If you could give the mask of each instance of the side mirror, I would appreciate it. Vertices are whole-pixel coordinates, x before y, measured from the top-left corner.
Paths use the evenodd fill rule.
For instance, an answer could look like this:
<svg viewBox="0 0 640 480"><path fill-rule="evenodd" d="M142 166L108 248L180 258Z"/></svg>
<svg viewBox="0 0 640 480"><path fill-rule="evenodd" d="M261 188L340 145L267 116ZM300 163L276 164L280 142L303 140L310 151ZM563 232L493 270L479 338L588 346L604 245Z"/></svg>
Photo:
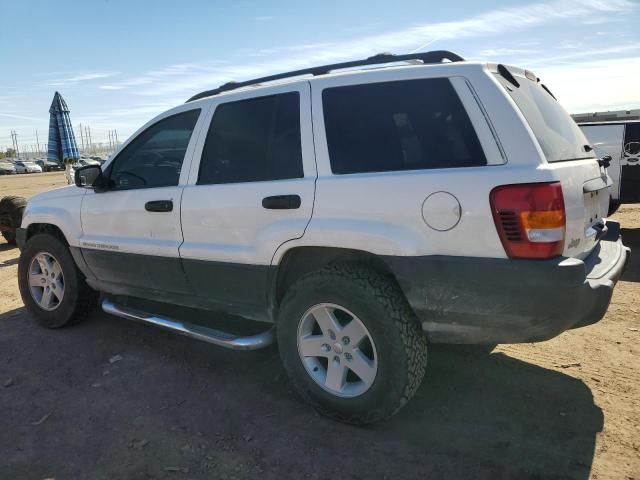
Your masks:
<svg viewBox="0 0 640 480"><path fill-rule="evenodd" d="M76 186L84 188L98 188L103 186L103 179L101 166L97 165L86 165L75 170L74 177Z"/></svg>

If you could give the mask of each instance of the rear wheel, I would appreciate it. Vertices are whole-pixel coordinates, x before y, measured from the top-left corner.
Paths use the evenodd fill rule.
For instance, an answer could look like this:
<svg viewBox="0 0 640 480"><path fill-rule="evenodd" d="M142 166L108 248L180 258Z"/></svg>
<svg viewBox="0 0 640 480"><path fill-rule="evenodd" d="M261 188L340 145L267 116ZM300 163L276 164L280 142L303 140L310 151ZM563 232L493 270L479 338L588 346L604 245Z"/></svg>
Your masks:
<svg viewBox="0 0 640 480"><path fill-rule="evenodd" d="M18 266L18 282L22 299L27 309L41 325L50 328L59 328L82 320L87 317L96 303L97 295L86 283L83 275L77 267L67 247L59 237L49 234L36 234L28 240L21 254Z"/></svg>
<svg viewBox="0 0 640 480"><path fill-rule="evenodd" d="M8 219L11 230L7 231L2 231L2 235L9 244L15 245L16 241L16 237L15 230L20 227L25 206L26 206L26 198L15 196L8 196L0 199L0 216Z"/></svg>
<svg viewBox="0 0 640 480"><path fill-rule="evenodd" d="M352 265L327 266L303 277L287 292L282 302L278 322L278 343L283 363L296 390L321 413L343 422L361 424L382 420L396 413L415 393L423 378L427 359L427 342L419 324L397 284L376 271Z"/></svg>

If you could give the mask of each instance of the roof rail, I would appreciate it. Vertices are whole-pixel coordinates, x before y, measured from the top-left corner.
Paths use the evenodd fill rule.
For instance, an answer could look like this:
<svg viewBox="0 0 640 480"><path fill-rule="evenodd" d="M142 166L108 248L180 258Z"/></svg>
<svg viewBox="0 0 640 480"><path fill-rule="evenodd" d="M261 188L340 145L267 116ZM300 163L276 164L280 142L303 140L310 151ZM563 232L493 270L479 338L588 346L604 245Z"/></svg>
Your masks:
<svg viewBox="0 0 640 480"><path fill-rule="evenodd" d="M397 55L386 53L381 53L367 58L363 60L352 61L314 67L262 77L242 82L228 82L215 89L205 91L193 96L188 99L186 103L228 91L252 85L269 82L281 79L305 75L322 75L334 70L364 66L406 61L415 60L421 61L425 64L430 63L440 63L446 60L453 62L463 61L464 59L458 55L449 51L443 50Z"/></svg>

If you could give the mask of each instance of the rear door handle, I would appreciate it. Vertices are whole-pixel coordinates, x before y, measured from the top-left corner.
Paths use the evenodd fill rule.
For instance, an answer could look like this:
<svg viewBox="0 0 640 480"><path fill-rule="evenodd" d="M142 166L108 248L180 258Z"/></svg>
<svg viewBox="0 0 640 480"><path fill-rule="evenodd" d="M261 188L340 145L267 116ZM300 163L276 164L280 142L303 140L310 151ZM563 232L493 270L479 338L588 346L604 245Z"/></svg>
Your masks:
<svg viewBox="0 0 640 480"><path fill-rule="evenodd" d="M263 198L262 203L263 208L268 209L298 209L301 205L301 199L299 195L279 195L275 196L271 196Z"/></svg>
<svg viewBox="0 0 640 480"><path fill-rule="evenodd" d="M156 200L154 201L150 201L145 203L145 210L151 212L171 212L173 209L173 204L172 200Z"/></svg>

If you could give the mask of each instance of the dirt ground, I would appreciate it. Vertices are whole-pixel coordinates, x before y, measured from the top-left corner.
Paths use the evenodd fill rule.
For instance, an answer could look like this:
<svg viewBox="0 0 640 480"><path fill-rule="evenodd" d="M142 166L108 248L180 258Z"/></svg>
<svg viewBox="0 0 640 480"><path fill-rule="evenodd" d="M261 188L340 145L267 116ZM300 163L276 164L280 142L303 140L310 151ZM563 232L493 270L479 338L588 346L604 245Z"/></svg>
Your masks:
<svg viewBox="0 0 640 480"><path fill-rule="evenodd" d="M640 255L636 253L616 290L606 318L596 325L572 331L544 343L500 346L489 356L480 356L449 348L432 348L426 379L413 401L392 420L365 429L342 425L318 416L290 390L275 348L249 353L233 352L96 312L89 321L68 329L51 331L38 327L23 309L16 282L18 250L0 241L0 479L88 479L361 478L469 478L640 479ZM0 177L0 195L17 194L27 196L65 183L63 172ZM640 206L624 207L614 217L622 223L624 243L640 253Z"/></svg>

